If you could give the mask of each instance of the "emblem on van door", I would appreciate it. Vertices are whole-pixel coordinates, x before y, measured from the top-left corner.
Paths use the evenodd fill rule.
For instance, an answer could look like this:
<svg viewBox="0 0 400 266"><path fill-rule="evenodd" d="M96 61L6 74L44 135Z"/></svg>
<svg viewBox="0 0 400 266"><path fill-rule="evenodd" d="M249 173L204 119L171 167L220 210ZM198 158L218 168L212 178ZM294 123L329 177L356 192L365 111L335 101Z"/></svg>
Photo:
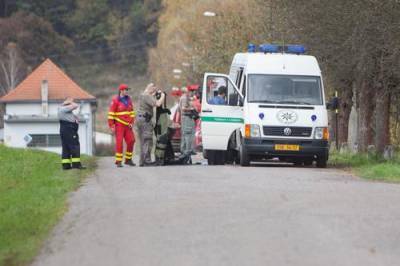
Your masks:
<svg viewBox="0 0 400 266"><path fill-rule="evenodd" d="M292 132L293 131L289 128L285 128L283 132L285 136L290 136Z"/></svg>
<svg viewBox="0 0 400 266"><path fill-rule="evenodd" d="M277 119L282 123L286 124L290 124L294 123L298 120L298 116L297 113L291 110L282 110L277 113Z"/></svg>

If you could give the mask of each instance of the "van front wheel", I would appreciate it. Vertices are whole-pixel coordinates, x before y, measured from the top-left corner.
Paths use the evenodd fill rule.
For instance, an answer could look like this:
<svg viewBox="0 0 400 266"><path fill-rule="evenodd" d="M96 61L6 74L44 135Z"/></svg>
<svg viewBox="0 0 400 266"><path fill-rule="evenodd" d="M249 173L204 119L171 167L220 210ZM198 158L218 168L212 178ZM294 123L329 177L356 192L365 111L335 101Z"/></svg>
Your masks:
<svg viewBox="0 0 400 266"><path fill-rule="evenodd" d="M244 146L245 145L240 145L240 151L239 149L240 157L240 165L243 166L249 166L250 164L250 159L248 154Z"/></svg>
<svg viewBox="0 0 400 266"><path fill-rule="evenodd" d="M316 164L318 168L326 168L327 166L327 162L328 158L326 156L322 156L318 158L317 157Z"/></svg>

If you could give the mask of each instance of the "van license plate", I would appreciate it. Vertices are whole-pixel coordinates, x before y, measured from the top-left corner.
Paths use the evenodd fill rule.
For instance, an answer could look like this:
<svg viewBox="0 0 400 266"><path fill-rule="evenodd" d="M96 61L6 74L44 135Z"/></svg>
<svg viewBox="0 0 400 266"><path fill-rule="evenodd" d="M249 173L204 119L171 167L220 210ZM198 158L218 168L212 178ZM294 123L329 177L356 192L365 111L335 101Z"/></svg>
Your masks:
<svg viewBox="0 0 400 266"><path fill-rule="evenodd" d="M298 151L300 150L300 146L298 145L279 144L275 144L275 150L280 151Z"/></svg>

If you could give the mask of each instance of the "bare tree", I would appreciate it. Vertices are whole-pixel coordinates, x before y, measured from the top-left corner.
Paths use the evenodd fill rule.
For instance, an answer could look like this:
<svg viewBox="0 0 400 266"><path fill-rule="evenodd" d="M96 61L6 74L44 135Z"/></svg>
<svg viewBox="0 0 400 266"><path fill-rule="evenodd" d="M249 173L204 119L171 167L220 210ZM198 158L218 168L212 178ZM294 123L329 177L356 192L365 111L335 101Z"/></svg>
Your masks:
<svg viewBox="0 0 400 266"><path fill-rule="evenodd" d="M23 76L24 72L23 69L23 65L24 65L23 61L19 55L17 47L15 43L9 43L5 48L1 56L0 67L0 95L5 94L16 87L16 86Z"/></svg>

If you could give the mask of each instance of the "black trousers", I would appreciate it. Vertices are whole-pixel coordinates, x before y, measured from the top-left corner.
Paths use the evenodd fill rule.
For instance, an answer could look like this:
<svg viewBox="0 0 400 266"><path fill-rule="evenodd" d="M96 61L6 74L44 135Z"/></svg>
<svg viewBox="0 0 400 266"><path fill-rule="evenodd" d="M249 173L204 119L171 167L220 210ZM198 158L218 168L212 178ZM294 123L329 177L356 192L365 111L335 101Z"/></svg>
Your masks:
<svg viewBox="0 0 400 266"><path fill-rule="evenodd" d="M79 168L81 167L80 152L80 145L78 133L78 127L79 129L78 123L69 122L65 121L60 121L60 134L62 145L62 157L61 155L63 169Z"/></svg>

